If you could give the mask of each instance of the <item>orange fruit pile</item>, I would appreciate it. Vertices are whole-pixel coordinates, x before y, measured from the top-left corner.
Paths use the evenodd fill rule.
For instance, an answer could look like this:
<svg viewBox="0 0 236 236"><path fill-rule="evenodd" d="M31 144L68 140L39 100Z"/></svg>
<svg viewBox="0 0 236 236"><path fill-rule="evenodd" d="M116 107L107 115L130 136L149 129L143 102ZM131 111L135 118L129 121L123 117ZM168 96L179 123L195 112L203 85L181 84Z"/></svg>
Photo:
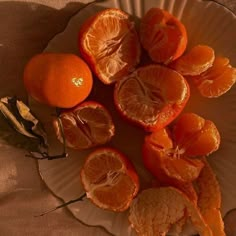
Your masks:
<svg viewBox="0 0 236 236"><path fill-rule="evenodd" d="M129 219L132 225L139 235L166 235L172 226L176 226L177 233L181 231L189 216L200 235L224 235L224 228L220 211L221 197L217 180L204 157L218 150L220 143L220 134L214 122L193 113L184 114L178 117L185 107L191 95L188 81L192 81L191 86L196 86L202 96L209 97L218 97L226 93L236 83L236 69L231 66L228 59L217 55L213 48L199 44L186 52L188 36L184 25L175 17L166 11L158 8L152 8L143 17L138 28L129 15L121 10L112 8L103 10L86 20L79 31L78 45L82 59L74 55L68 54L40 54L31 59L25 68L24 77L25 86L29 94L38 101L48 105L68 109L61 112L58 120L53 121L58 139L62 141L64 135L68 147L79 149L89 148L108 143L114 135L115 126L108 110L100 103L93 101L83 102L90 94L93 83L91 71L95 74L101 84L109 85L113 92L113 99L116 109L122 117L149 132L144 139L142 156L144 165L156 179L155 187L139 193L139 177L129 158L113 148L103 147L95 150L87 157L81 169L81 180L88 197L96 206L113 211L126 211L131 205ZM213 192L217 194L213 198L209 197ZM149 56L144 60L144 52Z"/></svg>

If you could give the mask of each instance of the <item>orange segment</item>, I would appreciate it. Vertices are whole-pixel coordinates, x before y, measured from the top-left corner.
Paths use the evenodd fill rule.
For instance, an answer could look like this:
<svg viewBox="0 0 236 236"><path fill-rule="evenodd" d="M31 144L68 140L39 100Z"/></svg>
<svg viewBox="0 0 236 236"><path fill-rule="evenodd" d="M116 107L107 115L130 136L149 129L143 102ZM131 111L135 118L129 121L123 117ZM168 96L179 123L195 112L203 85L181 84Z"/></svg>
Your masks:
<svg viewBox="0 0 236 236"><path fill-rule="evenodd" d="M139 189L139 179L137 174L131 162L122 154L115 149L107 148L100 148L90 154L87 158L81 170L81 180L87 194L87 197L96 205L101 208L114 211L123 211L127 209L130 205L132 200L136 195Z"/></svg>
<svg viewBox="0 0 236 236"><path fill-rule="evenodd" d="M236 80L236 69L229 64L229 60L226 58L220 57L216 57L212 67L208 69L208 70L197 76L192 77L193 80L202 96L211 98L216 97L218 97L224 94L235 84Z"/></svg>
<svg viewBox="0 0 236 236"><path fill-rule="evenodd" d="M153 133L145 137L145 140L143 146L143 161L144 165L161 183L170 184L177 184L181 183L191 182L197 178L200 172L203 167L203 163L199 160L191 160L185 157L176 149L171 140L171 138L166 136L166 131L161 130ZM168 140L170 145L163 145L163 140ZM159 138L161 135L163 135L161 139ZM167 141L164 142L167 143Z"/></svg>
<svg viewBox="0 0 236 236"><path fill-rule="evenodd" d="M185 27L179 20L172 15L166 11L158 8L151 8L144 16L141 20L140 29L140 40L142 45L147 51L152 60L156 62L161 63L167 64L179 57L183 53L186 48L187 40L187 35Z"/></svg>
<svg viewBox="0 0 236 236"><path fill-rule="evenodd" d="M216 177L212 169L208 163L206 159L204 161L205 165L196 181L197 186L199 194L198 195L198 206L201 212L204 219L211 229L213 233L213 236L224 236L225 234L224 229L224 225L221 214L220 210L221 204L221 196L220 187Z"/></svg>
<svg viewBox="0 0 236 236"><path fill-rule="evenodd" d="M133 71L135 66L139 63L140 57L140 46L138 36L135 29L134 24L130 19L130 16L126 13L118 9L107 9L98 13L94 16L86 21L80 30L79 35L79 48L82 55L91 67L100 80L105 84L109 84L114 82Z"/></svg>
<svg viewBox="0 0 236 236"><path fill-rule="evenodd" d="M64 132L67 147L78 149L84 149L104 144L110 141L113 136L115 132L115 127L111 116L107 109L104 106L97 102L92 101L88 101L79 105L72 109L62 111L59 117L61 121L62 127L61 129L58 119L55 119L53 123L58 138L63 144L63 134L60 132Z"/></svg>
<svg viewBox="0 0 236 236"><path fill-rule="evenodd" d="M217 128L213 122L209 120L205 120L205 119L193 113L184 113L179 119L174 126L173 133L175 141L180 149L189 157L201 156L208 155L217 150L218 150L220 143L220 136L219 132Z"/></svg>
<svg viewBox="0 0 236 236"><path fill-rule="evenodd" d="M197 45L184 55L179 58L170 65L173 69L177 70L180 73L185 76L188 75L195 76L193 75L198 75L205 71L212 66L213 62L214 62L215 56L214 50L210 47L206 45Z"/></svg>
<svg viewBox="0 0 236 236"><path fill-rule="evenodd" d="M87 64L80 58L75 55L71 54L53 53L42 53L32 57L25 67L24 72L24 84L27 91L29 95L39 102L46 104L50 106L58 107L63 108L70 108L75 106L79 103L86 99L92 89L93 81L91 72Z"/></svg>
<svg viewBox="0 0 236 236"><path fill-rule="evenodd" d="M169 124L174 119L175 119L185 106L189 98L189 87L185 79L178 73L166 67L159 65L148 65L137 69L133 74L117 82L115 87L114 96L115 104L119 112L127 119L139 125L148 131L152 131L160 129Z"/></svg>
<svg viewBox="0 0 236 236"><path fill-rule="evenodd" d="M165 236L171 228L175 224L190 216L192 223L200 235L205 236L211 236L212 234L211 230L205 222L196 206L180 191L172 187L163 187L159 188L152 188L142 191L134 201L131 205L129 218L131 225L136 231L138 235L156 235Z"/></svg>

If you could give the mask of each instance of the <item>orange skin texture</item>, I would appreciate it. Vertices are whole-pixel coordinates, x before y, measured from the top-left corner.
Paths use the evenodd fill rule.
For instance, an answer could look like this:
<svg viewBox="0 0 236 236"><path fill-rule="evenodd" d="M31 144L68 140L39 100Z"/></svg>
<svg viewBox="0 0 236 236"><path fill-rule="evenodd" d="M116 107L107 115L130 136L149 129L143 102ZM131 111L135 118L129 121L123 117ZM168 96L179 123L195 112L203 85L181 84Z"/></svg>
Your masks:
<svg viewBox="0 0 236 236"><path fill-rule="evenodd" d="M87 98L91 91L93 83L93 80L91 72L87 64L80 58L75 55L71 54L51 53L42 53L37 55L36 55L29 61L25 67L23 79L25 87L29 95L39 102L46 104L50 106L64 108L70 108L75 106Z"/></svg>
<svg viewBox="0 0 236 236"><path fill-rule="evenodd" d="M202 217L199 210L182 192L175 188L171 187L161 187L159 188L150 188L145 190L141 192L133 202L130 209L129 220L131 222L131 226L134 228L139 236L146 235L164 236L167 235L172 226L177 224L181 228L187 217L190 217L191 221L195 228L201 236L212 236L211 230Z"/></svg>
<svg viewBox="0 0 236 236"><path fill-rule="evenodd" d="M166 11L162 9L158 8L151 8L144 16L141 20L140 29L140 40L142 45L147 51L150 57L154 62L167 64L173 61L182 55L186 48L187 44L187 33L184 25L175 17Z"/></svg>

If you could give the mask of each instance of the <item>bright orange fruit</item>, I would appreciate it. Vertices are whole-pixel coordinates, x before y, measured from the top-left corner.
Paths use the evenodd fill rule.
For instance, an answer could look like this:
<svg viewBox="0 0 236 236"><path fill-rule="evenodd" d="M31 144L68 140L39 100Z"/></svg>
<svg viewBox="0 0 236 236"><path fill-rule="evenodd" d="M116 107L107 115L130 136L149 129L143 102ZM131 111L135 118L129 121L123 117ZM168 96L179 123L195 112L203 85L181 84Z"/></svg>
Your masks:
<svg viewBox="0 0 236 236"><path fill-rule="evenodd" d="M138 35L134 26L134 22L130 18L128 14L118 9L111 8L99 12L90 18L84 23L79 32L79 48L81 54L91 67L93 71L102 82L106 84L113 83L130 73L140 61L140 54L141 50Z"/></svg>
<svg viewBox="0 0 236 236"><path fill-rule="evenodd" d="M202 161L197 159L190 159L186 157L182 150L175 146L170 133L166 128L157 131L152 133L146 136L144 141L143 148L143 162L145 167L162 183L178 186L180 184L187 183L191 182L196 179L199 175L203 165Z"/></svg>
<svg viewBox="0 0 236 236"><path fill-rule="evenodd" d="M189 98L190 93L188 84L184 78L177 72L164 66L152 64L154 65L143 66L137 69L135 72L116 83L114 93L114 101L117 108L121 115L130 121L139 125L148 131L152 131L160 129L164 127L174 120L184 108Z"/></svg>
<svg viewBox="0 0 236 236"><path fill-rule="evenodd" d="M138 236L148 235L163 236L168 235L169 230L175 225L188 218L190 219L195 229L198 231L199 235L206 236L212 236L211 230L205 222L198 209L182 192L175 188L171 187L163 187L159 188L153 188L147 189L141 192L134 200L131 205L130 210L129 221L131 222L131 226L136 230Z"/></svg>
<svg viewBox="0 0 236 236"><path fill-rule="evenodd" d="M202 73L212 66L215 58L215 55L214 50L210 47L206 45L198 45L194 47L190 50L190 51L180 57L172 63L171 63L170 67L174 69L184 76L191 75L191 76L198 75Z"/></svg>
<svg viewBox="0 0 236 236"><path fill-rule="evenodd" d="M179 20L168 12L162 9L158 8L151 8L144 16L141 20L140 29L140 40L142 45L147 51L150 57L154 62L167 64L176 59L182 55L186 48L187 42L187 35L185 27Z"/></svg>
<svg viewBox="0 0 236 236"><path fill-rule="evenodd" d="M203 156L208 155L217 150L218 150L220 143L220 135L218 130L216 126L212 121L204 119L204 118L196 114L192 113L185 113L178 119L174 127L173 132L173 137L179 148L183 152L189 157Z"/></svg>
<svg viewBox="0 0 236 236"><path fill-rule="evenodd" d="M209 154L217 150L220 144L220 136L216 127L212 121L203 118L193 113L185 113L176 122L171 132L166 128L156 131L145 137L143 148L143 161L146 168L161 182L169 184L176 184L188 182L191 182L199 176L200 172L204 165L202 161L191 157L201 157Z"/></svg>
<svg viewBox="0 0 236 236"><path fill-rule="evenodd" d="M97 102L93 101L86 101L71 109L65 110L62 111L58 118L57 117L53 122L57 137L63 144L63 134L66 142L66 146L76 149L85 149L93 147L104 144L110 141L113 136L115 132L115 127L111 116L108 110L101 104ZM61 127L58 119L59 118L61 122L62 127Z"/></svg>
<svg viewBox="0 0 236 236"><path fill-rule="evenodd" d="M42 54L35 55L27 64L24 71L24 76L23 78L25 87L29 95L39 102L46 104L50 106L64 108L70 108L76 105L86 99L92 89L93 81L91 72L87 64L80 58L75 55L71 54L49 53L40 53Z"/></svg>
<svg viewBox="0 0 236 236"><path fill-rule="evenodd" d="M133 199L138 192L139 188L139 179L135 169L129 159L115 149L104 147L106 148L100 148L91 153L87 158L81 170L81 181L85 189L88 198L96 205L101 208L113 211L125 211L130 205Z"/></svg>
<svg viewBox="0 0 236 236"><path fill-rule="evenodd" d="M229 59L224 57L216 57L212 66L207 70L199 75L191 77L188 79L192 79L196 85L201 95L209 98L218 97L224 94L231 89L231 87L235 84L236 80L236 68L232 67L229 63Z"/></svg>

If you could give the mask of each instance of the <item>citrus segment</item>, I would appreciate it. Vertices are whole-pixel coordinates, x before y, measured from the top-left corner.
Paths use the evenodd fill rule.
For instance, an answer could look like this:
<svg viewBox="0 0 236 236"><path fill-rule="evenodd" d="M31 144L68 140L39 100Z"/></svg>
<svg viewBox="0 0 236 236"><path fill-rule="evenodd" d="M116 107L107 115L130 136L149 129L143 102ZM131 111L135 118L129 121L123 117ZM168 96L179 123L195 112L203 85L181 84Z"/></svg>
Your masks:
<svg viewBox="0 0 236 236"><path fill-rule="evenodd" d="M63 135L64 135L67 146L72 148L79 149L84 149L104 144L110 141L113 136L115 132L115 127L111 116L107 109L101 104L97 102L91 101L87 101L71 109L62 111L58 118L61 120L55 119L53 123L58 138L63 144ZM62 126L60 128L60 121Z"/></svg>
<svg viewBox="0 0 236 236"><path fill-rule="evenodd" d="M213 62L214 62L215 56L214 50L210 47L206 45L198 45L194 47L188 52L173 62L170 66L174 69L178 71L180 73L185 76L190 75L195 76L193 75L198 75L205 71L212 66Z"/></svg>
<svg viewBox="0 0 236 236"><path fill-rule="evenodd" d="M147 65L139 68L129 76L117 82L115 86L114 97L115 104L119 112L127 119L139 125L148 131L152 131L160 129L167 125L178 116L186 104L189 98L189 87L185 79L178 73L166 67L159 65Z"/></svg>
<svg viewBox="0 0 236 236"><path fill-rule="evenodd" d="M140 27L140 40L142 45L147 51L150 57L154 62L167 64L179 57L183 53L186 48L187 42L187 35L185 27L179 20L172 15L166 11L159 8L151 8L144 16L141 20Z"/></svg>
<svg viewBox="0 0 236 236"><path fill-rule="evenodd" d="M191 182L197 178L200 172L203 167L203 163L199 160L192 160L185 157L183 153L179 153L178 147L175 147L171 140L171 137L166 136L167 132L163 129L146 136L143 146L143 160L144 166L162 183L175 185L181 183ZM167 143L167 138L170 145L163 145ZM164 136L161 139L159 138L161 134ZM165 139L165 143L163 141Z"/></svg>
<svg viewBox="0 0 236 236"><path fill-rule="evenodd" d="M87 197L96 205L101 208L114 211L123 211L127 209L130 205L132 200L136 195L139 189L139 179L137 174L131 162L122 154L116 150L111 148L100 148L91 153L87 158L81 170L81 180L87 194Z"/></svg>
<svg viewBox="0 0 236 236"><path fill-rule="evenodd" d="M201 172L196 182L197 187L198 191L198 206L204 219L211 229L212 231L214 236L224 236L225 234L224 229L224 225L221 214L220 210L221 204L221 196L220 187L216 177L212 169L206 159L204 161L204 167Z"/></svg>
<svg viewBox="0 0 236 236"><path fill-rule="evenodd" d="M131 72L139 62L140 58L140 45L137 33L134 26L134 22L132 22L128 14L118 9L111 9L113 8L101 11L87 20L81 28L79 34L79 47L81 54L89 64L96 75L103 83L108 84L115 82Z"/></svg>
<svg viewBox="0 0 236 236"><path fill-rule="evenodd" d="M92 75L90 70L87 64L80 58L75 55L71 54L42 53L37 55L36 55L29 61L25 67L24 72L24 84L27 91L29 95L39 102L46 104L50 106L58 107L63 108L70 108L85 100L90 93L93 83Z"/></svg>
<svg viewBox="0 0 236 236"><path fill-rule="evenodd" d="M218 150L220 143L220 135L218 130L214 123L210 120L206 120L196 114L192 113L185 113L179 118L174 127L173 132L174 139L176 143L177 143L179 147L188 157L192 157L208 155L217 150Z"/></svg>
<svg viewBox="0 0 236 236"><path fill-rule="evenodd" d="M131 205L129 218L131 225L136 231L138 235L148 235L165 236L171 228L175 224L190 216L192 223L201 236L209 236L213 234L210 229L202 217L199 211L193 203L180 191L175 188L171 187L162 187L160 188L152 188L142 191L133 202Z"/></svg>
<svg viewBox="0 0 236 236"><path fill-rule="evenodd" d="M235 84L236 80L236 68L232 67L229 63L229 59L221 57L216 57L214 62L212 66L209 69L197 76L193 76L192 79L196 85L199 91L202 96L211 98L216 97L218 97L226 93Z"/></svg>

